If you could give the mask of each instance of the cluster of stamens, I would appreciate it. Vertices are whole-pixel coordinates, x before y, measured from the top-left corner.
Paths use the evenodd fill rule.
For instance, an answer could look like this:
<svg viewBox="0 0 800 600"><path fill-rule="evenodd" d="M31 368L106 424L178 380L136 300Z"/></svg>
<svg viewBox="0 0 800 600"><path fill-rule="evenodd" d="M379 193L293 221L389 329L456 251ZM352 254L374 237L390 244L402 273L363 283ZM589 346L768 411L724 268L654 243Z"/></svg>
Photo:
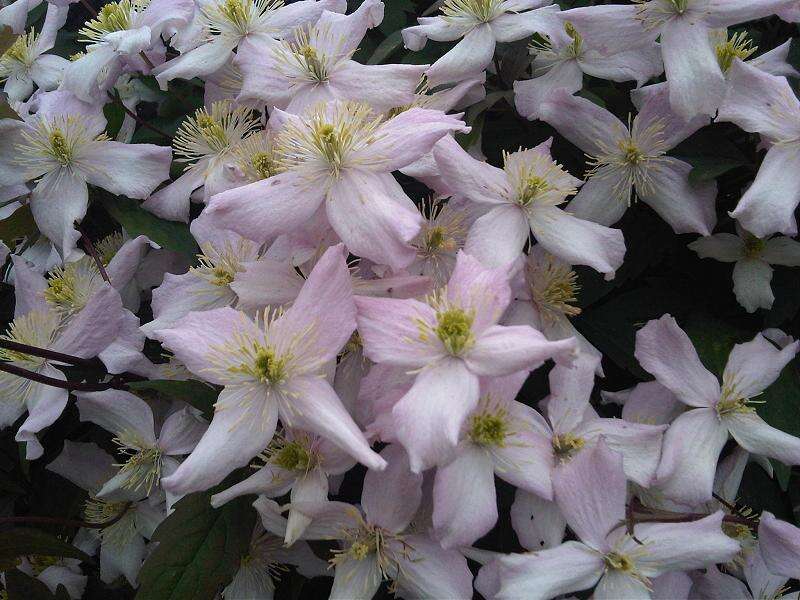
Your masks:
<svg viewBox="0 0 800 600"><path fill-rule="evenodd" d="M562 262L548 254L540 260L530 260L526 263L525 270L526 281L529 286L532 300L540 309L544 317L548 318L557 317L564 315L569 317L581 314L581 309L575 305L580 287L577 282L577 275L568 264Z"/></svg>
<svg viewBox="0 0 800 600"><path fill-rule="evenodd" d="M36 43L37 36L33 28L17 37L13 44L0 56L0 80L6 79L14 73L20 70L29 68L33 62L34 58L33 50Z"/></svg>
<svg viewBox="0 0 800 600"><path fill-rule="evenodd" d="M445 0L440 9L442 14L445 19L451 21L460 21L466 19L482 23L486 23L497 17L501 12L501 7L504 0Z"/></svg>
<svg viewBox="0 0 800 600"><path fill-rule="evenodd" d="M564 462L569 460L579 451L585 446L585 439L568 432L569 433L558 434L553 436L552 443L553 452L557 460Z"/></svg>
<svg viewBox="0 0 800 600"><path fill-rule="evenodd" d="M210 113L206 108L198 109L193 116L186 119L175 134L173 145L178 162L194 163L204 158L220 156L225 154L249 135L257 126L257 119L247 107L235 107L228 101L213 102Z"/></svg>
<svg viewBox="0 0 800 600"><path fill-rule="evenodd" d="M121 472L130 474L123 487L127 489L138 490L142 488L149 495L154 487L159 486L163 465L163 451L156 446L150 445L134 433L122 432L113 440L120 448L120 452L126 456L126 462L115 465L121 467Z"/></svg>
<svg viewBox="0 0 800 600"><path fill-rule="evenodd" d="M213 4L207 5L201 9L206 28L211 35L222 35L242 37L262 29L269 13L283 6L283 0L221 0Z"/></svg>
<svg viewBox="0 0 800 600"><path fill-rule="evenodd" d="M102 40L109 33L130 29L132 25L132 18L135 14L143 11L149 5L149 0L121 0L103 5L100 9L96 17L87 21L82 29L78 32L81 37L77 40L84 43L95 43Z"/></svg>
<svg viewBox="0 0 800 600"><path fill-rule="evenodd" d="M98 268L90 257L84 257L80 260L55 267L50 273L47 280L47 288L43 291L44 299L56 309L67 315L73 314L85 307L89 299L103 284L103 280Z"/></svg>

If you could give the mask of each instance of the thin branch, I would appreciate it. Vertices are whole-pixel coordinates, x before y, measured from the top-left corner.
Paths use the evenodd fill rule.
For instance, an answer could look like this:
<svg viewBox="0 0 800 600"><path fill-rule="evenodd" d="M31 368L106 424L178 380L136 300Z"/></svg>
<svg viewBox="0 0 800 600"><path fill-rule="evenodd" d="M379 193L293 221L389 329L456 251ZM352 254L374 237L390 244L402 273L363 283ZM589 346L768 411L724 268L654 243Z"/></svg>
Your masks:
<svg viewBox="0 0 800 600"><path fill-rule="evenodd" d="M148 67L151 69L155 68L155 66L146 54L144 50L142 50L138 53Z"/></svg>
<svg viewBox="0 0 800 600"><path fill-rule="evenodd" d="M0 517L0 525L11 523L32 523L49 524L96 529L105 529L117 523L125 516L132 505L131 501L126 503L120 512L110 520L99 523L90 523L85 521L41 516L24 516Z"/></svg>
<svg viewBox="0 0 800 600"><path fill-rule="evenodd" d="M87 251L94 261L104 281L110 284L110 280L104 265L91 240L82 227L76 222L75 224L77 231L79 231Z"/></svg>
<svg viewBox="0 0 800 600"><path fill-rule="evenodd" d="M87 392L104 391L111 389L124 389L125 384L117 378L113 377L107 382L94 383L66 381L51 377L10 364L6 362L0 362L0 371L8 373L46 385L70 391L83 391Z"/></svg>
<svg viewBox="0 0 800 600"><path fill-rule="evenodd" d="M93 367L97 364L95 360L82 358L71 355L16 342L0 338L0 348L8 349L13 351L43 358L76 366Z"/></svg>
<svg viewBox="0 0 800 600"><path fill-rule="evenodd" d="M125 113L132 117L137 123L150 130L167 139L172 140L172 136L171 136L159 128L143 120L137 114L126 107L118 96L107 92L109 97L121 107Z"/></svg>
<svg viewBox="0 0 800 600"><path fill-rule="evenodd" d="M98 14L97 10L87 1L89 0L80 0L81 3L84 8L95 18Z"/></svg>

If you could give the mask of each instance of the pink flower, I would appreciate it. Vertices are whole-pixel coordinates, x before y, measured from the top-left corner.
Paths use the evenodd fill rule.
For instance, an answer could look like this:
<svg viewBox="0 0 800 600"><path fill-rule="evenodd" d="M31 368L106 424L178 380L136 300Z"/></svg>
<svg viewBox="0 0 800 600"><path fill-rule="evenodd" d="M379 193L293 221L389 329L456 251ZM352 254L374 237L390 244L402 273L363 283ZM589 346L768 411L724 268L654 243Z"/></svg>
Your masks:
<svg viewBox="0 0 800 600"><path fill-rule="evenodd" d="M747 190L731 215L748 231L761 238L777 232L793 236L798 232L794 212L800 202L800 182L795 175L800 167L800 103L785 77L775 76L740 61L736 60L729 70L730 91L720 107L719 120L733 122L747 131L761 134L769 148L754 182Z"/></svg>
<svg viewBox="0 0 800 600"><path fill-rule="evenodd" d="M390 445L380 453L389 464L384 472L369 471L365 477L361 499L361 509L343 502L299 503L294 506L313 520L304 535L305 539L331 539L339 541L340 547L331 561L335 567L333 587L330 598L343 600L372 598L383 580L393 580L401 597L418 598L422 597L466 600L472 597L472 576L463 555L456 551L445 549L427 535L413 527L412 522L417 515L422 497L422 476L409 471L408 457L398 445Z"/></svg>
<svg viewBox="0 0 800 600"><path fill-rule="evenodd" d="M622 468L622 457L609 450L602 441L593 450L583 453L562 469L556 481L556 498L570 527L581 541L568 541L556 547L529 554L502 556L482 569L477 582L495 577L496 599L545 600L596 586L594 598L609 600L624 598L648 598L651 580L665 573L705 567L710 563L725 562L733 558L739 550L738 543L726 535L721 528L723 514L719 512L699 520L685 523L646 523L636 525L632 536L628 534L625 525L626 480Z"/></svg>
<svg viewBox="0 0 800 600"><path fill-rule="evenodd" d="M704 116L687 121L671 111L667 98L667 89L662 83L659 88L646 96L630 128L608 111L583 98L571 96L566 90L556 90L550 94L540 108L540 118L554 127L564 136L590 156L591 168L588 179L568 208L576 217L607 225L618 222L631 203L634 194L650 206L679 233L695 232L709 236L717 219L714 208L716 183L692 186L687 179L692 167L687 163L666 155L667 151L709 122Z"/></svg>
<svg viewBox="0 0 800 600"><path fill-rule="evenodd" d="M551 4L550 0L445 0L441 5L441 16L418 18L419 25L403 29L402 34L406 48L416 51L421 50L429 39L442 42L463 39L427 70L427 77L433 86L461 81L477 75L484 71L491 63L497 42L511 42L525 38L542 29L559 7Z"/></svg>
<svg viewBox="0 0 800 600"><path fill-rule="evenodd" d="M404 300L356 297L358 328L363 340L365 356L378 363L418 370L413 386L392 408L396 437L408 450L412 471L418 472L441 461L459 441L459 434L467 417L477 406L479 398L479 376L499 376L536 368L549 358L570 361L576 347L573 339L554 342L547 341L542 334L528 326L503 327L497 324L511 299L506 269L488 269L461 251L448 286L431 296L426 303L411 299Z"/></svg>
<svg viewBox="0 0 800 600"><path fill-rule="evenodd" d="M279 416L285 427L299 427L316 433L330 440L371 468L381 469L385 462L374 453L324 376L324 369L336 356L355 328L355 315L349 274L344 259L342 245L328 250L311 274L291 308L284 313L253 321L243 313L227 307L187 315L171 328L153 332L194 374L212 383L223 386L211 425L193 452L170 477L164 478L163 486L174 493L185 493L209 488L219 482L234 469L245 465L268 445L274 434Z"/></svg>
<svg viewBox="0 0 800 600"><path fill-rule="evenodd" d="M97 137L105 131L106 122L99 108L83 103L67 91L55 91L39 95L39 112L23 121L7 119L0 121L0 186L36 181L30 200L31 210L40 231L52 241L65 260L79 258L75 243L80 236L73 224L82 220L88 207L88 183L117 194L140 199L146 198L158 184L168 177L171 153L168 148L149 144L125 144Z"/></svg>
<svg viewBox="0 0 800 600"><path fill-rule="evenodd" d="M385 121L375 115L369 105L339 101L317 106L302 117L288 114L276 109L271 119L282 125L276 140L279 162L284 170L281 174L221 193L212 198L207 211L219 226L230 229L259 242L270 241L281 234L290 233L311 218L324 202L328 221L334 230L352 253L395 269L406 267L416 258L416 251L408 242L417 235L422 220L415 206L390 173L411 163L429 151L437 141L450 132L468 130L460 119L437 111L413 108Z"/></svg>
<svg viewBox="0 0 800 600"><path fill-rule="evenodd" d="M800 348L800 342L795 342L780 350L759 333L752 341L734 346L723 374L721 387L718 379L703 366L689 338L671 315L665 315L660 319L651 321L637 333L635 355L642 367L654 375L659 382L691 409L676 418L665 434L662 458L656 477L657 487L669 498L692 505L710 500L717 461L721 450L731 435L741 446L750 452L779 460L789 465L800 464L800 439L771 427L757 415L751 401L774 381Z"/></svg>
<svg viewBox="0 0 800 600"><path fill-rule="evenodd" d="M449 137L436 145L434 155L443 180L454 195L489 206L490 210L473 223L466 240L465 251L490 266L505 265L519 257L531 233L545 249L569 263L588 265L612 278L615 270L622 264L625 248L622 232L575 217L557 207L582 184L551 159L549 140L534 148L505 155L505 164L502 170L473 158Z"/></svg>
<svg viewBox="0 0 800 600"><path fill-rule="evenodd" d="M266 104L269 108L276 107L291 113L299 114L321 102L333 100L347 100L368 103L378 112L413 103L415 96L415 90L428 65L363 65L350 59L369 28L378 26L383 19L384 4L379 0L366 0L354 13L347 15L325 11L317 22L295 34L295 38L276 41L266 38L246 39L234 63L242 73L242 90L236 101Z"/></svg>

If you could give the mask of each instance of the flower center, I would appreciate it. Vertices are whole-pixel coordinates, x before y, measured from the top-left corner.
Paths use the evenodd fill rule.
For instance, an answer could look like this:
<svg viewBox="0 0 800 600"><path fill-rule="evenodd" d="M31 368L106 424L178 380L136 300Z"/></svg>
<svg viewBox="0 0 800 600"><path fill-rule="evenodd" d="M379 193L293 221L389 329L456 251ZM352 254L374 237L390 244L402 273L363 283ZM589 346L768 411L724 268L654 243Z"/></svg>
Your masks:
<svg viewBox="0 0 800 600"><path fill-rule="evenodd" d="M58 266L50 272L46 288L43 293L45 300L55 308L68 314L77 312L84 308L92 294L102 286L103 280L99 270L90 257L85 257L80 260L68 264L64 267Z"/></svg>
<svg viewBox="0 0 800 600"><path fill-rule="evenodd" d="M62 317L53 311L41 311L35 310L15 318L9 327L7 333L0 336L2 339L41 348L50 348L55 338L57 329ZM0 360L10 362L26 364L26 368L37 368L45 363L46 359L7 349L0 349Z"/></svg>
<svg viewBox="0 0 800 600"><path fill-rule="evenodd" d="M504 0L445 0L440 9L445 19L450 20L454 20L467 18L473 20L484 23L488 22L497 16L501 11L501 6Z"/></svg>
<svg viewBox="0 0 800 600"><path fill-rule="evenodd" d="M550 158L547 153L530 150L521 150L512 154L504 153L504 169L508 174L514 188L510 199L526 209L537 204L557 206L562 203L567 196L576 193L576 189L571 185L565 183L569 175L561 166Z"/></svg>
<svg viewBox="0 0 800 600"><path fill-rule="evenodd" d="M258 152L252 156L251 163L253 168L261 179L266 179L275 174L275 164L272 156L265 152Z"/></svg>
<svg viewBox="0 0 800 600"><path fill-rule="evenodd" d="M107 266L125 242L122 232L116 232L105 237L94 245L103 264Z"/></svg>
<svg viewBox="0 0 800 600"><path fill-rule="evenodd" d="M719 66L723 72L727 72L736 58L744 60L751 56L759 47L753 46L745 31L742 31L734 34L724 42L716 45L715 50Z"/></svg>
<svg viewBox="0 0 800 600"><path fill-rule="evenodd" d="M314 456L304 445L297 441L283 441L272 456L269 461L287 470L307 472L313 468L315 461Z"/></svg>
<svg viewBox="0 0 800 600"><path fill-rule="evenodd" d="M645 153L636 145L632 139L619 140L618 144L623 156L623 162L632 166L636 166L645 161L647 157Z"/></svg>
<svg viewBox="0 0 800 600"><path fill-rule="evenodd" d="M219 34L240 38L252 32L266 30L264 23L264 16L268 13L283 6L283 0L223 0L214 5L208 6L201 10L208 30L212 35Z"/></svg>
<svg viewBox="0 0 800 600"><path fill-rule="evenodd" d="M577 274L566 264L548 255L538 262L529 262L526 266L526 280L530 288L533 301L547 313L568 316L575 316L581 313L581 308L572 305L577 301L577 295L580 288L577 282Z"/></svg>
<svg viewBox="0 0 800 600"><path fill-rule="evenodd" d="M459 308L451 308L437 314L437 324L434 330L435 333L450 354L457 355L469 347L474 343L474 336L471 329L474 318L472 315Z"/></svg>
<svg viewBox="0 0 800 600"><path fill-rule="evenodd" d="M582 53L582 48L583 40L582 36L575 28L571 22L567 21L564 26L565 31L572 41L565 50L565 52L569 57L576 58L580 57Z"/></svg>
<svg viewBox="0 0 800 600"><path fill-rule="evenodd" d="M625 555L613 551L603 556L604 563L608 569L620 571L627 573L634 571L635 566L632 560Z"/></svg>
<svg viewBox="0 0 800 600"><path fill-rule="evenodd" d="M670 5L673 7L675 12L679 14L683 14L687 10L691 0L668 0Z"/></svg>
<svg viewBox="0 0 800 600"><path fill-rule="evenodd" d="M484 446L495 446L504 447L506 438L509 432L506 410L501 409L494 413L484 412L473 416L468 435L471 440L476 444Z"/></svg>
<svg viewBox="0 0 800 600"><path fill-rule="evenodd" d="M123 432L113 440L120 448L120 452L128 457L125 463L114 465L121 467L121 472L127 473L129 477L123 486L125 489L138 490L143 487L148 495L160 483L163 465L163 452L159 448L149 445L136 434Z"/></svg>
<svg viewBox="0 0 800 600"><path fill-rule="evenodd" d="M126 30L131 28L132 15L142 11L148 6L150 0L121 0L117 2L113 2L103 5L95 18L88 20L78 33L82 37L77 40L84 43L95 43L100 41L109 33Z"/></svg>
<svg viewBox="0 0 800 600"><path fill-rule="evenodd" d="M0 79L6 78L13 72L19 69L19 66L29 67L33 61L32 50L36 41L36 35L33 28L27 32L17 37L13 44L0 56Z"/></svg>
<svg viewBox="0 0 800 600"><path fill-rule="evenodd" d="M257 125L257 121L250 109L246 107L235 107L228 101L213 102L210 113L205 108L197 109L193 117L188 117L181 125L175 135L173 145L177 162L193 163L203 158L223 155L249 135Z"/></svg>
<svg viewBox="0 0 800 600"><path fill-rule="evenodd" d="M113 502L90 496L84 504L84 517L87 522L95 524L105 523L119 516L126 508L127 502ZM121 519L109 527L98 530L104 541L118 547L128 544L136 533L135 523L132 512L129 510Z"/></svg>
<svg viewBox="0 0 800 600"><path fill-rule="evenodd" d="M759 257L763 251L766 245L765 241L751 234L747 233L744 238L744 255L748 258L754 259Z"/></svg>
<svg viewBox="0 0 800 600"><path fill-rule="evenodd" d="M553 451L557 459L563 462L569 460L580 450L585 446L585 440L570 433L566 433L553 436L552 443Z"/></svg>

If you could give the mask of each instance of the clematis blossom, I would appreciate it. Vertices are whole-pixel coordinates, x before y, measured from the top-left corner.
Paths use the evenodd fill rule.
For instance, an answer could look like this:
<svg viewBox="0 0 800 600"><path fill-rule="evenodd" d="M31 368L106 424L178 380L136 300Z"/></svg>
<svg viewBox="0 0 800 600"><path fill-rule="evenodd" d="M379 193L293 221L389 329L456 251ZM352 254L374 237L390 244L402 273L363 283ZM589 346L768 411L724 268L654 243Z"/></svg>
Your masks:
<svg viewBox="0 0 800 600"><path fill-rule="evenodd" d="M255 322L243 313L227 307L187 315L170 328L155 331L153 335L174 353L197 377L225 387L217 401L211 425L195 449L173 474L163 479L164 488L176 494L206 489L218 483L231 471L244 465L268 446L274 434L279 416L284 426L303 428L327 438L370 468L382 468L385 462L373 451L332 388L323 377L326 365L334 359L355 328L355 312L349 275L341 246L330 248L311 274L291 308L282 314L266 315Z"/></svg>
<svg viewBox="0 0 800 600"><path fill-rule="evenodd" d="M572 96L564 89L551 92L540 107L540 117L590 156L588 179L567 209L577 217L608 225L618 222L632 202L633 194L651 207L678 233L694 232L709 236L716 221L715 209L716 187L715 182L693 185L687 180L693 166L665 154L707 123L707 117L697 117L687 121L671 111L667 96L667 88L662 86L657 92L649 95L629 127L609 112L586 99Z"/></svg>
<svg viewBox="0 0 800 600"><path fill-rule="evenodd" d="M577 218L559 208L568 196L575 193L581 182L552 160L550 153L551 139L532 149L505 154L503 170L471 157L453 138L446 138L434 148L434 157L441 172L442 179L455 195L489 207L489 211L474 222L465 241L465 251L490 266L505 265L519 257L531 232L538 242L550 252L569 263L588 265L612 278L616 269L622 264L625 248L622 232L588 221Z"/></svg>
<svg viewBox="0 0 800 600"><path fill-rule="evenodd" d="M479 376L499 376L535 369L550 357L566 363L571 361L575 351L575 339L550 342L538 331L528 326L503 327L497 324L511 299L506 268L488 269L466 253L459 252L453 274L446 288L434 293L427 301L356 297L358 329L364 343L364 354L376 363L418 370L413 386L392 408L396 438L408 451L412 470L417 473L443 460L458 443L460 432L468 416L479 405Z"/></svg>
<svg viewBox="0 0 800 600"><path fill-rule="evenodd" d="M556 482L556 496L567 522L580 541L569 541L553 548L527 554L501 556L481 569L477 585L484 586L490 578L494 580L497 600L521 598L532 600L546 600L565 594L594 587L593 597L599 600L615 600L621 598L651 598L650 587L653 579L666 573L701 568L716 562L727 562L737 554L740 545L725 534L721 528L723 515L719 512L695 521L683 523L640 523L629 534L625 525L626 482L621 457L607 448L601 440L595 448L577 457L561 471Z"/></svg>
<svg viewBox="0 0 800 600"><path fill-rule="evenodd" d="M242 73L242 89L237 99L240 102L255 102L296 114L301 114L307 109L321 102L338 99L369 103L377 112L412 103L420 78L429 65L363 65L350 59L369 28L376 27L383 19L384 4L379 0L365 0L354 13L347 15L325 11L316 23L298 31L293 39L273 40L269 38L245 39L234 63Z"/></svg>
<svg viewBox="0 0 800 600"><path fill-rule="evenodd" d="M757 415L751 401L777 379L784 367L798 352L800 342L794 342L779 350L760 333L752 341L734 346L722 376L722 384L703 366L689 338L670 314L652 321L637 332L635 355L641 365L690 409L676 418L665 434L662 460L656 475L656 484L666 497L692 506L710 500L718 458L727 440L732 436L740 446L752 453L776 459L789 465L800 464L800 439L772 427Z"/></svg>
<svg viewBox="0 0 800 600"><path fill-rule="evenodd" d="M409 471L408 459L401 447L391 444L380 453L389 464L384 472L369 471L365 478L361 498L361 509L343 502L299 503L295 507L313 520L305 535L306 539L326 539L339 541L340 548L331 560L335 570L330 600L370 600L383 580L392 580L400 597L424 597L466 600L472 597L472 577L465 558L458 551L444 549L428 535L413 528L411 524L417 513L422 497L422 476Z"/></svg>
<svg viewBox="0 0 800 600"><path fill-rule="evenodd" d="M447 83L456 83L480 74L491 64L497 42L512 42L525 38L542 29L555 12L561 9L549 0L445 0L440 7L441 15L433 17L422 17L418 19L419 25L407 28L402 31L405 47L414 51L422 50L428 39L436 41L453 41L463 38L447 53L429 68L426 75L431 84L435 86Z"/></svg>
<svg viewBox="0 0 800 600"><path fill-rule="evenodd" d="M80 236L73 224L84 217L88 206L88 183L113 193L139 199L145 198L169 175L170 149L150 144L124 144L102 138L106 122L99 108L81 102L67 91L54 91L40 95L38 112L22 121L7 119L0 120L0 186L36 181L30 200L31 211L40 231L51 240L65 260L80 257L74 244Z"/></svg>
<svg viewBox="0 0 800 600"><path fill-rule="evenodd" d="M219 227L228 228L256 241L264 242L294 230L312 217L323 203L329 224L352 253L396 270L407 266L416 259L416 251L409 243L419 232L421 220L419 212L390 173L411 163L432 149L435 143L450 132L470 131L459 118L433 110L413 108L387 120L376 116L367 104L336 101L317 106L302 117L275 110L271 118L281 128L276 139L277 152L283 172L267 179L223 192L212 198L206 211Z"/></svg>
<svg viewBox="0 0 800 600"><path fill-rule="evenodd" d="M785 77L772 75L739 60L735 60L729 71L730 89L719 111L719 120L733 122L747 131L761 134L769 147L753 184L746 191L731 215L748 231L761 238L777 233L795 236L798 227L793 213L800 202L800 183L794 175L800 167L800 103Z"/></svg>
<svg viewBox="0 0 800 600"><path fill-rule="evenodd" d="M770 309L775 299L770 285L773 271L771 265L780 265L792 267L800 266L800 243L787 237L780 236L761 239L737 227L737 235L721 233L699 239L689 244L689 248L695 251L702 258L712 258L719 261L735 263L733 271L734 292L738 301L747 311L752 313L759 308Z"/></svg>

